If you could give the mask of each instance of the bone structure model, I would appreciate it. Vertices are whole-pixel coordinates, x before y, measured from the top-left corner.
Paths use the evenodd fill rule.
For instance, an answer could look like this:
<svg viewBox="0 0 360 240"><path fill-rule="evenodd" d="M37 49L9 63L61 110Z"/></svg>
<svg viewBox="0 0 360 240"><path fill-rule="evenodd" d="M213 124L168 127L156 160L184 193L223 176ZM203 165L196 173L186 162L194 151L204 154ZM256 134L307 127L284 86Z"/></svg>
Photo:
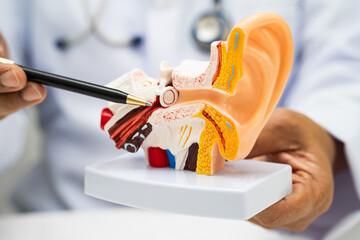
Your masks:
<svg viewBox="0 0 360 240"><path fill-rule="evenodd" d="M160 63L160 73L158 79L147 76L143 71L136 69L109 83L108 87L119 89L152 102L152 107L143 107L113 103L109 103L107 108L102 111L101 126L115 142L117 148L122 148L130 152L137 152L140 147L144 149L148 164L154 167L170 167L179 170L190 170L200 174L212 175L223 168L225 160L240 160L247 156L281 96L290 73L293 59L293 46L291 33L287 24L283 18L273 13L260 12L249 16L241 21L233 28L226 41L212 42L210 62L204 62L192 60L185 60L179 66L172 68L165 62Z"/></svg>

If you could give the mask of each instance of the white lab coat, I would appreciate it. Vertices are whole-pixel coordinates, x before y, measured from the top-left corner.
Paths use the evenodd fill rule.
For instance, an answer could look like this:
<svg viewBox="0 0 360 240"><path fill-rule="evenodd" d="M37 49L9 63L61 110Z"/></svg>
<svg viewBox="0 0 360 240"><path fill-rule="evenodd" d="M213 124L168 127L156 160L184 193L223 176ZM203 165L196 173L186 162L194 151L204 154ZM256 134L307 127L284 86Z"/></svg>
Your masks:
<svg viewBox="0 0 360 240"><path fill-rule="evenodd" d="M128 47L116 48L104 44L92 35L83 42L65 51L57 49L54 42L60 37L74 38L87 28L89 19L85 14L82 1L65 0L59 1L33 0L2 0L0 4L0 29L8 40L12 58L19 62L39 69L101 84L105 84L135 67L141 68L151 76L157 77L159 63L166 59L172 66L176 66L184 59L209 60L209 55L198 50L191 37L191 24L202 12L212 9L213 0L181 1L109 0L102 16L98 23L99 27L108 37L118 39L141 35L145 40L139 48ZM303 233L319 237L350 211L360 208L358 198L360 191L360 37L360 3L356 0L343 1L339 0L273 0L247 0L237 1L223 0L222 5L231 17L234 24L249 14L260 11L271 11L279 14L287 20L294 38L295 55L292 73L280 105L303 113L321 125L336 137L344 142L352 176L352 180L347 172L337 176L334 205L332 209L316 221L311 228ZM97 207L110 204L84 195L83 190L83 172L85 165L109 159L123 153L116 149L106 134L99 129L100 112L105 104L102 100L94 99L60 90L48 88L49 93L46 101L39 106L41 125L45 132L45 149L44 160L24 182L17 191L14 198L15 203L24 210L41 210ZM24 143L24 133L27 126L25 112L20 112L0 121L0 166L4 167L16 159ZM89 1L94 12L98 1Z"/></svg>

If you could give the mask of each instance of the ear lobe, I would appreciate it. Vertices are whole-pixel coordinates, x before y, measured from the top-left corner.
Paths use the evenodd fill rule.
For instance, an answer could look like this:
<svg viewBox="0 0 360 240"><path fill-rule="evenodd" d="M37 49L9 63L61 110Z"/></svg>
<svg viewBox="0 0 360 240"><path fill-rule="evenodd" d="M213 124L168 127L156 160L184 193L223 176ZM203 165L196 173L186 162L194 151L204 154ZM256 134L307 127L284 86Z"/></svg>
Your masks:
<svg viewBox="0 0 360 240"><path fill-rule="evenodd" d="M235 158L237 160L244 158L250 151L261 131L277 104L285 87L288 78L290 74L293 58L293 44L290 30L286 22L281 16L271 13L258 13L249 16L237 24L233 29L228 38L228 51L237 44L244 50L238 61L242 64L237 64L238 72L242 73L236 85L232 94L238 95L237 100L241 102L237 113L232 114L237 126L239 137L239 149ZM244 37L240 41L239 37Z"/></svg>

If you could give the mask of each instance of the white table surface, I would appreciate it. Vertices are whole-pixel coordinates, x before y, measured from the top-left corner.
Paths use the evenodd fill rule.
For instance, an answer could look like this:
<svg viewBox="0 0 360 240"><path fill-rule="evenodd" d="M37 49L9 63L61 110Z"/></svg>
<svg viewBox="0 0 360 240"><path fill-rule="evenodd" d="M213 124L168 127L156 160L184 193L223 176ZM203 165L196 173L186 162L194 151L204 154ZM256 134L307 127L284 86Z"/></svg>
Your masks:
<svg viewBox="0 0 360 240"><path fill-rule="evenodd" d="M271 239L269 240L302 239L297 237L280 235L280 233L264 229L246 221L197 217L129 208L120 207L115 209L84 211L78 211L56 212L25 214L6 215L0 216L0 240L7 240L83 240L104 239L108 240L115 239L154 239L159 240L164 239L168 240L173 239L198 239L216 240L229 239Z"/></svg>

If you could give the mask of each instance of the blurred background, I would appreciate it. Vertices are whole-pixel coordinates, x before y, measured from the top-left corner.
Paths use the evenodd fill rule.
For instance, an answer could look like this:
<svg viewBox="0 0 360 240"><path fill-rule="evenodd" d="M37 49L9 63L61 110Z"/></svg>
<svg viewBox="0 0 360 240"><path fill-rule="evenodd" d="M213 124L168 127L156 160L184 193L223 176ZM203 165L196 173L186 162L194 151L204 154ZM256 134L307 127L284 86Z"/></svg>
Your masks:
<svg viewBox="0 0 360 240"><path fill-rule="evenodd" d="M0 215L4 214L17 212L15 208L12 204L11 197L13 191L15 187L28 172L42 159L43 145L43 139L41 129L38 124L39 124L38 117L38 112L36 107L31 107L25 110L29 118L28 125L29 123L28 131L26 134L25 147L20 158L7 170L0 172Z"/></svg>

